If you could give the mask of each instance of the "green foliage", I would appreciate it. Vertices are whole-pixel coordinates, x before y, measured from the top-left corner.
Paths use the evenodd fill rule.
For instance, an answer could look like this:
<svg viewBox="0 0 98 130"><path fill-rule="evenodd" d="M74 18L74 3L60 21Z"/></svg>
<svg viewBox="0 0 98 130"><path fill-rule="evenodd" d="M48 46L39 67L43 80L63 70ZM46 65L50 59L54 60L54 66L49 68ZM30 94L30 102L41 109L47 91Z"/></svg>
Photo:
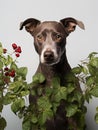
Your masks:
<svg viewBox="0 0 98 130"><path fill-rule="evenodd" d="M65 85L61 86L60 82L61 82L59 77L54 77L52 81L51 86L46 86L44 85L45 79L44 75L39 73L33 76L32 81L32 82L28 84L26 80L27 70L28 72L27 67L18 67L16 63L17 63L17 57L14 59L11 55L15 53L15 50L14 51L14 52L10 54L8 53L4 53L4 50L1 43L0 44L0 114L1 114L5 104L6 105L11 104L11 109L18 117L23 119L22 125L22 129L25 130L46 130L46 127L45 127L47 120L50 120L54 118L56 114L58 106L59 106L61 102L65 102L66 103L66 107L62 108L65 110L67 120L68 119L75 120L77 123L77 129L80 130L84 130L85 124L85 115L87 111L86 106L85 108L84 103L86 100L89 104L90 99L94 96L94 97L98 97L98 59L97 54L96 52L90 53L86 60L82 61L81 64L71 70L73 71L65 76ZM0 130L4 130L7 124L5 119L0 115ZM32 103L28 104L26 102L26 98L29 94L33 96L32 97L34 101ZM82 93L78 87L77 89L78 82L82 83L83 88L83 92ZM95 121L98 123L98 106L96 109ZM69 122L68 126L69 126L68 130L72 130L74 126L73 124ZM13 47L15 49L16 45L14 43ZM20 54L20 49L19 52Z"/></svg>
<svg viewBox="0 0 98 130"><path fill-rule="evenodd" d="M25 107L25 103L24 96L26 96L30 93L29 92L28 86L26 80L27 71L27 67L18 67L16 63L17 62L17 58L16 56L14 61L14 59L11 55L15 53L15 51L10 54L6 52L4 52L4 47L3 49L1 42L0 45L0 114L1 114L4 107L4 105L12 104L11 105L11 109L15 114L19 111L20 111ZM0 115L0 130L4 130L4 128L5 128L7 124L5 119Z"/></svg>
<svg viewBox="0 0 98 130"><path fill-rule="evenodd" d="M64 79L68 81L65 87L60 85L60 81L59 77L54 77L52 82L52 86L51 87L43 86L43 81L44 83L45 79L44 75L40 74L38 74L34 75L32 83L31 83L33 87L31 91L34 91L31 93L33 97L36 101L29 105L26 111L26 114L23 120L23 130L25 130L25 122L26 124L25 120L28 119L28 124L29 128L32 129L34 129L33 128L37 130L40 129L46 130L45 125L47 120L51 120L56 114L57 109L60 104L61 100L66 101L66 104L65 111L67 114L66 113L66 118L70 118L75 116L75 119L75 120L79 121L77 120L80 118L84 120L86 120L83 118L85 113L87 112L83 110L84 103L82 94L78 90L75 85L76 80L74 75L72 74L74 73L70 73L71 79L69 77L69 73L67 79L66 78ZM81 126L81 128L83 128L85 123L83 122ZM78 115L79 113L79 117L75 115ZM42 79L43 80L38 80L38 79ZM39 88L40 85L40 90ZM29 108L29 112L28 110ZM83 114L81 114L82 112Z"/></svg>
<svg viewBox="0 0 98 130"><path fill-rule="evenodd" d="M38 73L37 74L33 76L33 82L36 83L43 83L45 80L45 78L42 74Z"/></svg>
<svg viewBox="0 0 98 130"><path fill-rule="evenodd" d="M86 57L88 58L82 61L81 65L79 65L79 66L72 69L72 70L76 75L78 79L82 84L82 86L84 86L83 92L84 100L85 102L86 100L89 104L90 98L91 100L93 96L96 97L98 97L98 54L97 52L94 52L90 53L88 57ZM97 124L98 122L98 107L97 110L96 108L97 112L95 116L95 120Z"/></svg>
<svg viewBox="0 0 98 130"><path fill-rule="evenodd" d="M4 128L5 128L7 124L5 119L4 118L0 116L0 130L4 130Z"/></svg>
<svg viewBox="0 0 98 130"><path fill-rule="evenodd" d="M11 105L11 109L15 114L25 106L25 102L23 98L18 99L14 100L13 104Z"/></svg>

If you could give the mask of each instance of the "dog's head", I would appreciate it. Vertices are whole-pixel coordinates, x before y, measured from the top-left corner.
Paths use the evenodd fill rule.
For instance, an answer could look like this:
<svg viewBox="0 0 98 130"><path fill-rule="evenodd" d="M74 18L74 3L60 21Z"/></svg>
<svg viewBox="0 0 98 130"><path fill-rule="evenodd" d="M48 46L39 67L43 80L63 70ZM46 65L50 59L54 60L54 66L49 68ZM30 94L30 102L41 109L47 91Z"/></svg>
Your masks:
<svg viewBox="0 0 98 130"><path fill-rule="evenodd" d="M80 21L77 20L73 18L65 18L61 20L60 21L60 22L53 21L49 21L41 22L39 20L32 18L26 20L20 24L20 30L22 30L25 25L25 27L26 31L30 33L34 38L34 42L35 48L38 53L39 54L41 63L50 65L57 64L60 60L61 57L64 53L65 52L66 38L69 34L75 30L77 24L80 28L84 29L84 24Z"/></svg>

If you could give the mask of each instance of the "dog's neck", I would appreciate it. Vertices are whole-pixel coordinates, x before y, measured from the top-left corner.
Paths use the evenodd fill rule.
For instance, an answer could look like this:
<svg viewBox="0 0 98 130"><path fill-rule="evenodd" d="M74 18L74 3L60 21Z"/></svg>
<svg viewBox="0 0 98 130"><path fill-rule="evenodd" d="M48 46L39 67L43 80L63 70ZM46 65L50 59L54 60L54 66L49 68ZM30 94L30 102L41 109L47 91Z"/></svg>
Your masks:
<svg viewBox="0 0 98 130"><path fill-rule="evenodd" d="M51 80L52 82L53 77L58 76L59 76L62 81L63 79L67 72L68 73L71 69L71 68L67 60L66 53L65 51L64 54L62 56L60 61L58 61L60 62L56 64L51 66L45 64L41 64L41 62L38 67L37 72L38 74L38 72L43 74L45 76L47 84L50 85L51 85Z"/></svg>

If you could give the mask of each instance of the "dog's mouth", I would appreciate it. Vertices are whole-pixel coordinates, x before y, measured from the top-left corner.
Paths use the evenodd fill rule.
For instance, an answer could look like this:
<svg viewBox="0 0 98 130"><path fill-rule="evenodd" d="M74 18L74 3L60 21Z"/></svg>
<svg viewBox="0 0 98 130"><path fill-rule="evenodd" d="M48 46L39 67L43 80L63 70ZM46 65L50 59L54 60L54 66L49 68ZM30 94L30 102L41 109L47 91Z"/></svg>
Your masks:
<svg viewBox="0 0 98 130"><path fill-rule="evenodd" d="M51 66L57 63L57 62L53 60L51 61L48 60L43 63L44 64Z"/></svg>

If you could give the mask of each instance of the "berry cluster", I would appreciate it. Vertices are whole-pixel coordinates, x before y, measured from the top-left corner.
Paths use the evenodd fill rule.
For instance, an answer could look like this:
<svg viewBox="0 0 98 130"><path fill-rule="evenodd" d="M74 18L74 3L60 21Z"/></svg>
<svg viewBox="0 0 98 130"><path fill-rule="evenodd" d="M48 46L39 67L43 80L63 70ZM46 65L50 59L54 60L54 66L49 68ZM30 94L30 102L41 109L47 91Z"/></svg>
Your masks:
<svg viewBox="0 0 98 130"><path fill-rule="evenodd" d="M16 57L19 57L21 52L22 52L21 47L19 45L18 47L16 43L13 43L12 46L15 52Z"/></svg>
<svg viewBox="0 0 98 130"><path fill-rule="evenodd" d="M4 69L4 76L7 78L5 79L10 79L8 78L13 77L14 78L16 73L15 70L8 68L8 66L4 67L3 71ZM12 56L10 55L15 54L16 58L19 57L20 57L20 53L22 52L20 45L19 47L15 42L14 44L13 42L12 47L14 51L9 55ZM7 53L7 49L5 48L3 48L3 53L6 54ZM15 61L14 60L14 62L15 62Z"/></svg>
<svg viewBox="0 0 98 130"><path fill-rule="evenodd" d="M11 70L7 67L4 68L5 76L15 77L15 70Z"/></svg>

